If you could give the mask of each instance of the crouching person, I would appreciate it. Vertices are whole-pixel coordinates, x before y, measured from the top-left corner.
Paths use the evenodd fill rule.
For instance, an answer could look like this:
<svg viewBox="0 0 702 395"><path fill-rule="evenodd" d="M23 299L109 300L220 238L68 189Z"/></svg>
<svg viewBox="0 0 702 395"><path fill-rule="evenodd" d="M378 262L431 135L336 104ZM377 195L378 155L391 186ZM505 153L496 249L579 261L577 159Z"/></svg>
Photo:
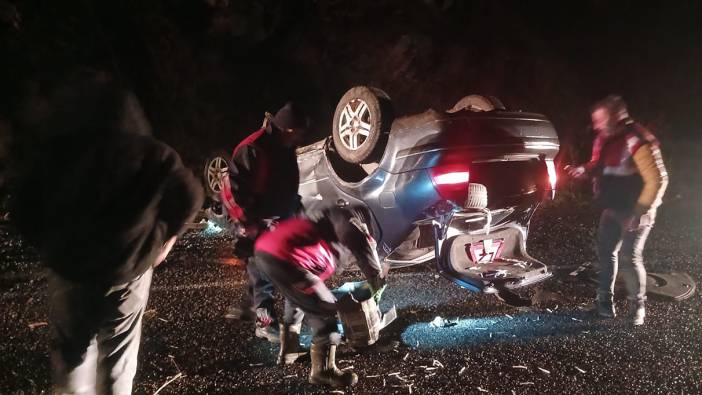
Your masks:
<svg viewBox="0 0 702 395"><path fill-rule="evenodd" d="M294 218L283 221L272 231L261 236L255 244L256 265L285 297L287 302L300 309L306 317L313 334L311 353L312 364L309 382L315 384L324 384L336 387L352 386L358 381L357 375L350 371L340 371L335 365L335 353L341 337L338 332L336 300L324 282L335 273L337 267L344 265L340 257L344 256L354 259L368 281L373 294L381 292L385 282L375 248L375 243L359 218L358 212L350 209L333 208L323 211L313 219ZM293 360L300 354L299 333L302 317L286 314L281 329L281 345L279 363Z"/></svg>

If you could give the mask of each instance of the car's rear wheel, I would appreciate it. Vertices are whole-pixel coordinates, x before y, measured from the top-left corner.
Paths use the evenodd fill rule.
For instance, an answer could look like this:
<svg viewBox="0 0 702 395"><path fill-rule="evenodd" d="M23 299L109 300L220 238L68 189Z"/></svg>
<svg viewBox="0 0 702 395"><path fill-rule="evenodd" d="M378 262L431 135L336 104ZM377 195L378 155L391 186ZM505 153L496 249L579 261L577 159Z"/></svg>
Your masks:
<svg viewBox="0 0 702 395"><path fill-rule="evenodd" d="M389 131L394 117L390 97L383 91L375 87L357 86L346 92L339 101L335 113L333 123L333 139L336 150L345 161L356 164L373 162L380 159L385 148Z"/></svg>
<svg viewBox="0 0 702 395"><path fill-rule="evenodd" d="M225 151L216 151L209 155L205 161L203 179L205 191L210 198L218 202L220 201L220 194L224 177L228 177L229 165L228 155Z"/></svg>
<svg viewBox="0 0 702 395"><path fill-rule="evenodd" d="M502 102L497 98L493 96L475 95L469 95L462 98L450 109L446 112L453 113L465 110L475 111L477 112L484 111L505 110L506 108Z"/></svg>

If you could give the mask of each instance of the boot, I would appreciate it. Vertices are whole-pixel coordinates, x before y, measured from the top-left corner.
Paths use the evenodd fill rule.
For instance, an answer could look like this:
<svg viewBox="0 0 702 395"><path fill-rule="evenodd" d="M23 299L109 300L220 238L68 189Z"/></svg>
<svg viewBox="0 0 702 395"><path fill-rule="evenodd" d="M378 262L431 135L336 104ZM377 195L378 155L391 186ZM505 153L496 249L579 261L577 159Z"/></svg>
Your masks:
<svg viewBox="0 0 702 395"><path fill-rule="evenodd" d="M278 359L277 361L278 365L289 365L294 363L299 358L307 355L309 351L299 342L299 338L301 327L301 322L300 324L290 325L280 324L280 340L281 344Z"/></svg>
<svg viewBox="0 0 702 395"><path fill-rule="evenodd" d="M309 382L313 384L323 384L335 387L347 387L355 385L358 380L358 376L354 373L348 370L342 371L336 367L335 360L336 344L326 345L318 345L313 343L311 349L311 361L312 365L309 378Z"/></svg>
<svg viewBox="0 0 702 395"><path fill-rule="evenodd" d="M630 320L631 324L635 326L639 326L644 324L645 314L645 307L644 302L629 301L629 310L628 319Z"/></svg>
<svg viewBox="0 0 702 395"><path fill-rule="evenodd" d="M615 318L616 314L615 307L613 301L613 297L604 298L598 295L595 301L595 308L590 311L597 314L600 318Z"/></svg>

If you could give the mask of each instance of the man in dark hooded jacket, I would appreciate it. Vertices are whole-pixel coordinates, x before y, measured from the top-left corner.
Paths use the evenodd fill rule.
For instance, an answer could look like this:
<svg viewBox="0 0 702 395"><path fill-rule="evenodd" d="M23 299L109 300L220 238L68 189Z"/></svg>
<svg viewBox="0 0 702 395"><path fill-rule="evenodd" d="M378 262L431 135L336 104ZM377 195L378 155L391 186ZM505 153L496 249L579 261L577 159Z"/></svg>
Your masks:
<svg viewBox="0 0 702 395"><path fill-rule="evenodd" d="M29 100L24 116L20 117L18 130L37 134L37 150L22 173L13 208L13 220L25 239L36 245L48 269L50 319L53 331L51 349L54 386L57 393L131 393L140 341L142 318L147 302L153 269L166 258L176 239L201 206L203 197L201 187L173 149L153 137L136 98L105 76L91 74L76 77L52 90L51 94Z"/></svg>

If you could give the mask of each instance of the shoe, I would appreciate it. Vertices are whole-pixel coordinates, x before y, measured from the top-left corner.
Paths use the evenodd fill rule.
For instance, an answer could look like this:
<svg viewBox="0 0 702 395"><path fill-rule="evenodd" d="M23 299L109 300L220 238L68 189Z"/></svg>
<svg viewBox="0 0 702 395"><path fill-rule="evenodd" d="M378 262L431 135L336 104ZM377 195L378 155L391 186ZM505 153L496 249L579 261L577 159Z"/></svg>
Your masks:
<svg viewBox="0 0 702 395"><path fill-rule="evenodd" d="M335 363L336 344L324 345L312 344L311 348L311 360L312 366L309 378L308 383L328 385L332 387L349 387L355 385L358 380L358 376L349 370L342 371L338 369Z"/></svg>
<svg viewBox="0 0 702 395"><path fill-rule="evenodd" d="M608 319L616 317L616 312L612 297L604 299L598 296L595 301L595 306L589 311L592 313L602 318L608 318Z"/></svg>
<svg viewBox="0 0 702 395"><path fill-rule="evenodd" d="M272 313L266 308L257 308L256 311L255 334L256 337L265 339L272 343L280 343L280 334L277 323Z"/></svg>
<svg viewBox="0 0 702 395"><path fill-rule="evenodd" d="M630 303L628 318L633 326L640 326L644 324L645 314L645 307L643 303L631 302Z"/></svg>
<svg viewBox="0 0 702 395"><path fill-rule="evenodd" d="M290 325L280 324L280 343L281 343L279 355L277 361L278 365L288 365L292 364L302 357L306 356L310 352L299 341L299 339L301 324Z"/></svg>

